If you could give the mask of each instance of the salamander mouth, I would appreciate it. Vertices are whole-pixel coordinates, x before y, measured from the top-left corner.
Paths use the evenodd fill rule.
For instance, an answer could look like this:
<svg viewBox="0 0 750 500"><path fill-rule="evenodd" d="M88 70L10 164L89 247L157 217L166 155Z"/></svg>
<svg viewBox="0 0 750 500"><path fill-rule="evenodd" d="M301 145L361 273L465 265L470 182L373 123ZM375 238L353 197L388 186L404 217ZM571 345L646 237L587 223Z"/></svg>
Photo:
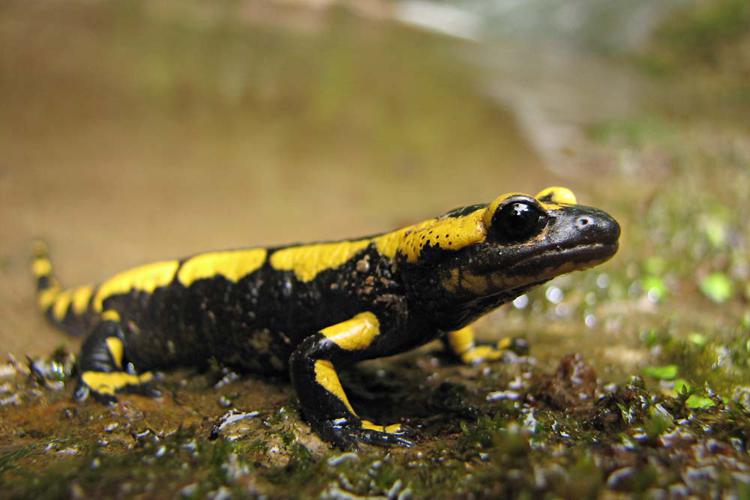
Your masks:
<svg viewBox="0 0 750 500"><path fill-rule="evenodd" d="M552 248L541 253L537 253L510 266L506 271L508 275L523 275L533 277L553 277L567 272L589 268L609 260L618 251L618 242L609 243L596 243L574 246L566 248Z"/></svg>
<svg viewBox="0 0 750 500"><path fill-rule="evenodd" d="M531 286L535 283L547 281L555 277L569 272L586 269L597 265L611 258L616 252L619 244L615 241L605 243L601 242L573 245L567 247L551 246L547 249L542 251L536 250L529 255L499 267L495 266L482 269L477 269L474 273L488 280L488 288L494 291L490 295L518 288Z"/></svg>
<svg viewBox="0 0 750 500"><path fill-rule="evenodd" d="M617 252L618 246L616 242L581 244L567 248L556 246L543 251L536 251L531 255L504 266L466 271L474 276L474 289L463 287L470 295L460 300L454 299L453 307L463 311L485 311L509 301L531 289L544 283L562 274L595 266L611 258Z"/></svg>

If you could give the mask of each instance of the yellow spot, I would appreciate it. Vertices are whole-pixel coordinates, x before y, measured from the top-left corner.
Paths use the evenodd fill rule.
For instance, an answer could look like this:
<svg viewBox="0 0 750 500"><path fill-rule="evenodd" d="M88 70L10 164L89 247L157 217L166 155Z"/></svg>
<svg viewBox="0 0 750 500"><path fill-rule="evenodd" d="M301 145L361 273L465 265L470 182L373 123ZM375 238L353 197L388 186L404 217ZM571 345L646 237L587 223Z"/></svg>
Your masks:
<svg viewBox="0 0 750 500"><path fill-rule="evenodd" d="M237 281L261 267L266 258L267 251L263 249L240 250L205 253L191 258L182 265L178 273L178 279L183 285L188 286L198 280L220 275L231 281Z"/></svg>
<svg viewBox="0 0 750 500"><path fill-rule="evenodd" d="M377 249L380 254L392 259L397 254L402 243L405 237L413 232L418 231L431 225L437 220L433 218L413 225L390 232L374 238L374 241Z"/></svg>
<svg viewBox="0 0 750 500"><path fill-rule="evenodd" d="M316 382L342 402L351 413L357 415L350 403L344 391L337 374L331 362L326 360L317 360L314 365L315 377Z"/></svg>
<svg viewBox="0 0 750 500"><path fill-rule="evenodd" d="M513 338L511 337L504 337L498 341L496 345L498 349L505 350L509 349L512 346L513 342Z"/></svg>
<svg viewBox="0 0 750 500"><path fill-rule="evenodd" d="M346 350L358 350L367 348L375 337L379 334L380 330L379 322L376 316L370 312L364 312L355 316L351 319L331 326L321 330L321 333L339 347Z"/></svg>
<svg viewBox="0 0 750 500"><path fill-rule="evenodd" d="M82 315L86 310L90 299L93 292L93 287L88 285L75 288L72 292L72 305L74 314L78 315Z"/></svg>
<svg viewBox="0 0 750 500"><path fill-rule="evenodd" d="M114 372L106 373L102 372L86 371L81 377L84 383L93 390L99 393L107 395L114 395L115 392L127 386L135 386L149 381L154 377L149 371L139 375L128 374L124 372Z"/></svg>
<svg viewBox="0 0 750 500"><path fill-rule="evenodd" d="M492 346L483 345L474 347L460 356L463 363L471 365L486 361L492 361L500 359L504 353Z"/></svg>
<svg viewBox="0 0 750 500"><path fill-rule="evenodd" d="M122 342L119 338L113 337L106 338L106 343L109 351L115 363L118 368L122 369L122 364L124 353L124 347Z"/></svg>
<svg viewBox="0 0 750 500"><path fill-rule="evenodd" d="M312 281L320 272L330 269L334 269L345 263L370 244L370 239L364 240L348 241L297 246L282 249L273 253L270 258L270 264L274 269L282 271L294 271L296 277L302 281Z"/></svg>
<svg viewBox="0 0 750 500"><path fill-rule="evenodd" d="M376 247L381 254L392 259L398 253L405 256L408 262L418 262L422 251L427 246L433 246L448 250L457 250L484 241L486 237L486 228L482 220L485 209L482 208L464 216L454 217L444 217L433 219L389 233L374 238Z"/></svg>
<svg viewBox="0 0 750 500"><path fill-rule="evenodd" d="M461 329L447 333L447 342L452 352L457 355L461 355L474 347L474 331L472 326L467 326Z"/></svg>
<svg viewBox="0 0 750 500"><path fill-rule="evenodd" d="M72 298L72 289L63 291L55 298L52 313L54 318L58 321L63 321L65 317L71 302Z"/></svg>
<svg viewBox="0 0 750 500"><path fill-rule="evenodd" d="M110 309L101 314L101 319L105 321L109 321L120 322L121 320L120 314L115 310Z"/></svg>
<svg viewBox="0 0 750 500"><path fill-rule="evenodd" d="M554 186L546 188L538 193L538 194L534 197L544 205L548 204L561 205L574 205L578 203L575 194L569 189L564 187Z"/></svg>
<svg viewBox="0 0 750 500"><path fill-rule="evenodd" d="M32 272L36 278L49 275L52 271L52 265L49 259L43 257L35 259L32 263Z"/></svg>
<svg viewBox="0 0 750 500"><path fill-rule="evenodd" d="M362 429L372 430L392 434L396 434L400 433L402 429L400 424L395 424L384 426L378 425L368 420L362 420L361 425Z"/></svg>
<svg viewBox="0 0 750 500"><path fill-rule="evenodd" d="M39 294L37 300L38 300L38 304L41 310L46 311L55 301L57 297L61 291L58 285L56 285L43 290Z"/></svg>
<svg viewBox="0 0 750 500"><path fill-rule="evenodd" d="M114 295L125 294L135 290L151 293L157 288L168 285L173 279L179 265L177 261L164 261L149 264L119 273L101 284L94 299L94 310L98 312L102 310L104 300Z"/></svg>

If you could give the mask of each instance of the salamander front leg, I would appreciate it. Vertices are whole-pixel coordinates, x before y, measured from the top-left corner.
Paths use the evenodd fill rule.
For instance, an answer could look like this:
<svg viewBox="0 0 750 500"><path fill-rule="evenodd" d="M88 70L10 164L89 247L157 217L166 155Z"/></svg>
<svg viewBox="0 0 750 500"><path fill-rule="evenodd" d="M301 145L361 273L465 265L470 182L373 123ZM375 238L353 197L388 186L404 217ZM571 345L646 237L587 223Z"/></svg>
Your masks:
<svg viewBox="0 0 750 500"><path fill-rule="evenodd" d="M474 330L472 326L467 326L459 330L448 332L442 339L447 350L460 359L462 363L472 365L487 361L492 361L501 359L505 351L512 351L518 353L522 353L528 351L528 345L524 339L507 337L501 339L495 344L478 345L475 340L474 335Z"/></svg>
<svg viewBox="0 0 750 500"><path fill-rule="evenodd" d="M98 401L107 404L116 402L115 393L125 391L134 392L154 397L161 395L151 384L153 377L150 371L138 374L132 364L126 361L126 347L118 313L114 311L106 311L102 316L102 320L84 342L78 361L78 378L74 396L79 401L85 400L90 394Z"/></svg>
<svg viewBox="0 0 750 500"><path fill-rule="evenodd" d="M290 359L291 378L302 408L302 412L314 430L323 438L332 442L341 449L355 448L358 441L373 444L411 446L411 442L403 437L405 433L399 424L382 426L360 418L351 406L338 377L334 364L346 364L366 358L366 351L379 333L379 322L373 313L360 313L347 321L334 325L306 338L295 350Z"/></svg>

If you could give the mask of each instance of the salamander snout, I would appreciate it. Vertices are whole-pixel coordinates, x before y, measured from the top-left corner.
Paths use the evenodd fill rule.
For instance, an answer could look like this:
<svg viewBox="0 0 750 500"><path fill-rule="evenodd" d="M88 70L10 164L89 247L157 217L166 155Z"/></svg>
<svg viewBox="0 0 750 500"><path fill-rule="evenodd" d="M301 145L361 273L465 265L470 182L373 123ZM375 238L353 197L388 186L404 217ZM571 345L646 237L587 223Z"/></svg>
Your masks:
<svg viewBox="0 0 750 500"><path fill-rule="evenodd" d="M617 243L621 230L619 225L616 220L606 213L600 210L587 208L585 212L576 216L573 224L577 233L577 239L582 242L593 243L599 243L609 245Z"/></svg>

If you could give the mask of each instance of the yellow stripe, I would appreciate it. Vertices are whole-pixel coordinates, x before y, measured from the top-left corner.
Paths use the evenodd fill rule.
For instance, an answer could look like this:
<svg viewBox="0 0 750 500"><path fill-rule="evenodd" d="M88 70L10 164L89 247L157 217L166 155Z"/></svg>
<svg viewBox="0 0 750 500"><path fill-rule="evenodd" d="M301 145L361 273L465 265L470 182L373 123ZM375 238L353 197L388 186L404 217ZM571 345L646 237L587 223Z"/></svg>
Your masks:
<svg viewBox="0 0 750 500"><path fill-rule="evenodd" d="M396 433L400 433L402 429L401 424L394 424L386 426L382 426L374 423L368 420L362 420L361 425L361 429L374 430L379 432L383 432L391 434Z"/></svg>
<svg viewBox="0 0 750 500"><path fill-rule="evenodd" d="M342 402L351 413L357 415L350 403L344 391L337 374L331 362L326 360L317 360L314 365L315 377L316 382Z"/></svg>
<svg viewBox="0 0 750 500"><path fill-rule="evenodd" d="M173 279L179 265L177 260L152 263L138 267L118 274L101 284L95 296L93 305L95 311L100 312L103 308L103 301L114 295L125 294L135 290L150 293L157 288L168 285Z"/></svg>
<svg viewBox="0 0 750 500"><path fill-rule="evenodd" d="M270 263L273 268L280 271L293 271L298 279L305 282L313 280L320 272L339 267L369 245L372 240L367 240L348 241L297 246L282 249L273 253L270 258Z"/></svg>
<svg viewBox="0 0 750 500"><path fill-rule="evenodd" d="M52 270L52 265L49 259L43 257L35 259L32 263L32 272L37 278L51 274Z"/></svg>
<svg viewBox="0 0 750 500"><path fill-rule="evenodd" d="M349 350L357 350L367 348L380 331L380 326L377 318L372 312L365 312L357 315L351 319L331 326L321 330L322 334L342 349Z"/></svg>
<svg viewBox="0 0 750 500"><path fill-rule="evenodd" d="M429 219L429 220L418 223L411 226L393 231L374 238L374 241L377 249L380 254L392 259L396 256L405 237L412 233L428 227L438 219Z"/></svg>
<svg viewBox="0 0 750 500"><path fill-rule="evenodd" d="M183 285L188 286L197 280L221 275L231 281L236 281L260 268L265 261L267 253L266 249L252 249L250 250L241 250L205 253L191 258L184 263L178 273L178 279Z"/></svg>
<svg viewBox="0 0 750 500"><path fill-rule="evenodd" d="M474 347L474 331L472 326L467 326L459 330L452 331L447 334L447 340L451 350L455 355L460 355L468 351Z"/></svg>
<svg viewBox="0 0 750 500"><path fill-rule="evenodd" d="M544 189L538 193L535 197L538 200L544 205L550 204L559 206L560 205L577 205L577 200L575 194L568 188L557 186L553 186Z"/></svg>
<svg viewBox="0 0 750 500"><path fill-rule="evenodd" d="M113 337L108 337L105 341L107 345L109 351L115 363L118 368L122 369L122 364L124 353L124 347L122 342L119 338Z"/></svg>
<svg viewBox="0 0 750 500"><path fill-rule="evenodd" d="M507 350L511 348L513 344L513 338L511 337L504 337L496 343L496 347L501 350Z"/></svg>
<svg viewBox="0 0 750 500"><path fill-rule="evenodd" d="M37 300L39 308L43 311L46 311L55 301L57 297L61 291L59 285L55 285L41 291L38 295Z"/></svg>
<svg viewBox="0 0 750 500"><path fill-rule="evenodd" d="M448 250L457 250L484 241L487 233L483 218L486 209L482 208L464 216L439 218L430 220L374 238L376 247L381 254L391 258L397 253L405 256L408 262L417 262L421 256L422 250L427 246L433 246Z"/></svg>
<svg viewBox="0 0 750 500"><path fill-rule="evenodd" d="M113 395L118 390L130 385L131 386L138 385L149 381L154 377L149 371L139 375L135 375L123 372L114 372L106 373L102 372L86 371L81 377L84 383L93 390L99 393L107 395Z"/></svg>
<svg viewBox="0 0 750 500"><path fill-rule="evenodd" d="M72 290L65 290L60 293L56 298L54 302L52 313L54 318L58 321L63 321L65 317L71 302L72 298Z"/></svg>
<svg viewBox="0 0 750 500"><path fill-rule="evenodd" d="M86 312L87 307L90 299L93 292L93 287L89 285L73 288L72 297L72 306L74 314L79 315L79 316Z"/></svg>
<svg viewBox="0 0 750 500"><path fill-rule="evenodd" d="M101 319L105 321L109 321L120 322L121 320L120 314L115 310L110 309L102 313L101 318Z"/></svg>

